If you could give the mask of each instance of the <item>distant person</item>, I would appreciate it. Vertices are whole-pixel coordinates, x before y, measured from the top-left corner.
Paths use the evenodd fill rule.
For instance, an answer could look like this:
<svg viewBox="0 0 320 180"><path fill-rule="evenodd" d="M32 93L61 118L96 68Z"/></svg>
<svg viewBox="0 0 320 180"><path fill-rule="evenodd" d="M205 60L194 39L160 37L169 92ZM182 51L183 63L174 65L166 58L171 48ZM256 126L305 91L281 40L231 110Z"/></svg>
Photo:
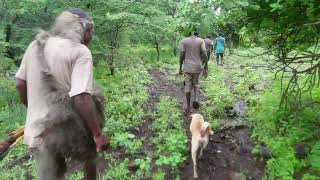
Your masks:
<svg viewBox="0 0 320 180"><path fill-rule="evenodd" d="M225 47L225 39L222 35L222 33L219 33L219 35L215 40L215 49L216 57L217 65L223 65L223 59Z"/></svg>
<svg viewBox="0 0 320 180"><path fill-rule="evenodd" d="M213 43L212 36L210 35L208 35L207 38L204 39L205 45L207 52L208 61L210 60L210 56L212 51L213 51L214 41Z"/></svg>
<svg viewBox="0 0 320 180"><path fill-rule="evenodd" d="M186 95L187 105L184 109L185 113L187 114L191 112L191 90L194 89L194 100L193 105L196 109L199 105L197 95L199 88L199 78L202 72L205 77L208 72L207 56L206 51L205 44L203 39L196 37L197 33L193 33L195 34L185 38L181 41L180 48L181 53L180 56L180 61L179 74L185 73L185 91Z"/></svg>

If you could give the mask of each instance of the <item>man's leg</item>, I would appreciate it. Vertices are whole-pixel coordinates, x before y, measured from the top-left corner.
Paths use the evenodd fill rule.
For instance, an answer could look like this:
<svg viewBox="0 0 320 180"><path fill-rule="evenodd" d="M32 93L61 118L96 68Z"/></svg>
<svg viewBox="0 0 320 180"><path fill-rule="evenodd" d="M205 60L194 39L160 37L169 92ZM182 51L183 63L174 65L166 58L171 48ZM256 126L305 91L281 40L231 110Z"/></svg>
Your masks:
<svg viewBox="0 0 320 180"><path fill-rule="evenodd" d="M219 53L216 53L216 60L218 66L219 64Z"/></svg>
<svg viewBox="0 0 320 180"><path fill-rule="evenodd" d="M96 180L97 176L96 168L96 164L95 160L96 158L92 159L90 159L85 162L84 167L85 180Z"/></svg>
<svg viewBox="0 0 320 180"><path fill-rule="evenodd" d="M198 92L198 88L195 86L193 87L194 91L194 101L197 102L198 102L197 94Z"/></svg>
<svg viewBox="0 0 320 180"><path fill-rule="evenodd" d="M186 97L187 105L185 109L186 114L187 113L190 113L191 107L191 96L192 80L192 74L188 73L186 73L185 78L186 86L185 84L185 89Z"/></svg>
<svg viewBox="0 0 320 180"><path fill-rule="evenodd" d="M224 61L223 63L223 58L224 54L222 53L220 54L221 58L221 65L223 65Z"/></svg>
<svg viewBox="0 0 320 180"><path fill-rule="evenodd" d="M55 156L55 160L57 167L57 177L60 179L64 179L64 176L67 170L66 160L65 157L60 154L58 154Z"/></svg>
<svg viewBox="0 0 320 180"><path fill-rule="evenodd" d="M200 105L198 101L198 96L197 96L199 92L199 82L200 74L196 73L198 74L193 74L192 84L194 92L194 97L193 108L197 109L201 106Z"/></svg>
<svg viewBox="0 0 320 180"><path fill-rule="evenodd" d="M66 168L65 161L63 157L60 157L55 154L50 152L49 150L42 147L38 147L40 148L35 148L31 149L31 151L35 159L36 163L39 180L61 180L65 179L64 176Z"/></svg>
<svg viewBox="0 0 320 180"><path fill-rule="evenodd" d="M190 106L191 100L191 92L186 92L186 94L187 106L185 111L186 113L190 113L191 109L191 104Z"/></svg>

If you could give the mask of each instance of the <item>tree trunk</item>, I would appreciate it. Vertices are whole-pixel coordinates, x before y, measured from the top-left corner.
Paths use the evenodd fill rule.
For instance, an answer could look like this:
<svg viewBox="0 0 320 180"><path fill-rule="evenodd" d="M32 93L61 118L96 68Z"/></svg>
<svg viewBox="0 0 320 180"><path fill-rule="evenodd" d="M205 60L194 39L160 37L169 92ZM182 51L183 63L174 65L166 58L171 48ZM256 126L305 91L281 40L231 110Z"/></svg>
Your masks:
<svg viewBox="0 0 320 180"><path fill-rule="evenodd" d="M160 59L160 55L159 42L158 43L157 38L155 38L155 46L157 53L157 61L161 60Z"/></svg>
<svg viewBox="0 0 320 180"><path fill-rule="evenodd" d="M13 47L9 45L7 46L6 46L5 50L4 54L5 52L5 56L13 60L14 60L15 56L15 52ZM5 29L5 42L9 44L11 39L12 32L12 28L10 24L7 24L6 28Z"/></svg>
<svg viewBox="0 0 320 180"><path fill-rule="evenodd" d="M110 74L113 75L114 75L114 51L112 48L111 52L110 61L109 59L109 64Z"/></svg>
<svg viewBox="0 0 320 180"><path fill-rule="evenodd" d="M177 56L177 48L176 41L176 37L173 37L172 41L171 42L171 46L173 51L173 55L176 56Z"/></svg>
<svg viewBox="0 0 320 180"><path fill-rule="evenodd" d="M232 38L232 34L230 34L228 35L229 43L228 44L229 54L232 55L233 42Z"/></svg>
<svg viewBox="0 0 320 180"><path fill-rule="evenodd" d="M111 51L110 55L109 62L110 75L114 75L115 70L115 66L114 62L116 51L118 47L117 41L118 41L119 30L117 27L113 33L111 31L111 38L110 45Z"/></svg>

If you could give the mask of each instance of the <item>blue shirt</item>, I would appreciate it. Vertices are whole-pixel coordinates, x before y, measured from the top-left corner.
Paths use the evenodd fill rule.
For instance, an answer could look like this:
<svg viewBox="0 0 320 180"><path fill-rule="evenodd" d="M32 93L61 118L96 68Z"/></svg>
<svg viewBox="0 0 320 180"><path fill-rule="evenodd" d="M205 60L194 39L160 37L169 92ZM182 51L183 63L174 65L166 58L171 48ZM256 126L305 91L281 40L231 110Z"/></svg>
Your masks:
<svg viewBox="0 0 320 180"><path fill-rule="evenodd" d="M224 53L225 38L224 38L220 36L216 38L216 50L215 48L216 53Z"/></svg>

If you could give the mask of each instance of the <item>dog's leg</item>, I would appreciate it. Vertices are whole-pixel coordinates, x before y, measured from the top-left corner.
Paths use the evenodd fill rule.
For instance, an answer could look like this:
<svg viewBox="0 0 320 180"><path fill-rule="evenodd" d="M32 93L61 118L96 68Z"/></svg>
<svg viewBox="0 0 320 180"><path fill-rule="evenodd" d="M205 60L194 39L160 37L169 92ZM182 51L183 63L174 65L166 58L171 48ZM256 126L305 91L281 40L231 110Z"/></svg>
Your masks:
<svg viewBox="0 0 320 180"><path fill-rule="evenodd" d="M198 178L197 167L197 151L199 147L199 146L198 142L194 141L192 143L191 153L192 153L193 166L194 174L194 178Z"/></svg>
<svg viewBox="0 0 320 180"><path fill-rule="evenodd" d="M204 146L201 146L200 148L199 159L201 159L202 158Z"/></svg>
<svg viewBox="0 0 320 180"><path fill-rule="evenodd" d="M204 144L201 144L200 149L200 153L199 158L201 158L203 154L203 151L206 147L208 143L208 140L207 140L202 143Z"/></svg>

